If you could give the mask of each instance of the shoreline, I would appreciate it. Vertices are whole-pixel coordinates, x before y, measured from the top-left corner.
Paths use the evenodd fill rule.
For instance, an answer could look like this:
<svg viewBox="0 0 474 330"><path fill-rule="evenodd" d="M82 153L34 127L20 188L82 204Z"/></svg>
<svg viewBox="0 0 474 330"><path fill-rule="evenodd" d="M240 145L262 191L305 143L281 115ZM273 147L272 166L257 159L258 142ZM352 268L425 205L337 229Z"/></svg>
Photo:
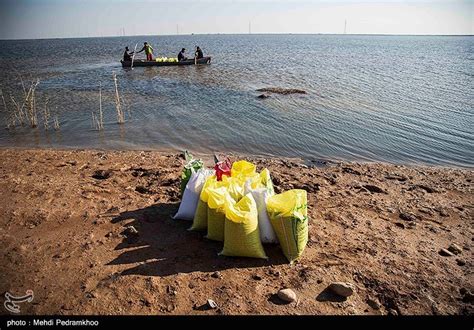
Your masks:
<svg viewBox="0 0 474 330"><path fill-rule="evenodd" d="M300 158L237 156L254 162L259 170L269 168L277 192L293 189L305 189L308 193L309 241L301 259L289 266L277 245L264 245L268 260L216 256L222 248L221 244L205 239L203 233L186 231L192 223L170 219L179 206L179 179L184 161L178 152L159 151L82 149L21 149L0 147L0 235L4 248L0 262L0 291L19 295L30 289L34 290L35 302L21 305L21 314L196 314L348 314L369 315L454 314L473 315L474 285L470 279L473 263L474 173L472 169L401 165L382 163L338 162L324 167L308 166ZM344 300L325 295L325 289L333 282L349 282L355 286L354 294ZM276 291L285 287L293 289L299 298L299 304L282 304L275 300ZM137 237L130 237L124 232L127 226L134 226L138 232ZM220 306L215 310L202 308L209 298ZM194 154L208 165L212 164L212 155ZM107 175L97 179L96 173Z"/></svg>
<svg viewBox="0 0 474 330"><path fill-rule="evenodd" d="M319 167L332 166L344 164L363 165L375 165L379 164L388 166L413 168L417 167L422 168L453 169L458 169L470 171L474 170L474 166L450 165L418 163L394 163L386 161L368 160L348 160L333 158L316 158L296 157L258 154L242 152L230 152L225 154L221 152L210 153L208 152L196 152L192 150L187 150L193 155L204 160L213 160L213 154L227 155L236 158L248 158L262 160L276 160L285 159L302 163L307 166L314 166ZM86 147L82 148L72 147L42 147L20 146L0 146L0 151L5 150L32 151L54 151L63 152L79 151L102 152L150 152L163 155L176 154L182 154L184 150L160 148L133 148L129 149L109 148L92 148Z"/></svg>

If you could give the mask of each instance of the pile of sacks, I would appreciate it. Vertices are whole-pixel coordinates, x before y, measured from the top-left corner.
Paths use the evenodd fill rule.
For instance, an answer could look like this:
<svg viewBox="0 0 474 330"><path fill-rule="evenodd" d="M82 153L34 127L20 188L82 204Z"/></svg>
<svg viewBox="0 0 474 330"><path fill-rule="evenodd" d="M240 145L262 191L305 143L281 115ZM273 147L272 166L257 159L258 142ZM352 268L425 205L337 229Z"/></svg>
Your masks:
<svg viewBox="0 0 474 330"><path fill-rule="evenodd" d="M160 57L155 59L156 62L178 62L178 58L173 58L169 57L171 58L165 57Z"/></svg>
<svg viewBox="0 0 474 330"><path fill-rule="evenodd" d="M264 169L258 174L255 164L243 160L232 163L228 160L217 162L214 169L204 168L202 161L191 157L183 169L181 185L182 200L178 212L173 218L193 221L189 230L208 232L206 238L223 242L223 249L219 255L261 258L267 259L262 243L279 243L285 256L291 263L302 255L308 239L307 194L305 190L297 189L291 190L275 195L269 169Z"/></svg>

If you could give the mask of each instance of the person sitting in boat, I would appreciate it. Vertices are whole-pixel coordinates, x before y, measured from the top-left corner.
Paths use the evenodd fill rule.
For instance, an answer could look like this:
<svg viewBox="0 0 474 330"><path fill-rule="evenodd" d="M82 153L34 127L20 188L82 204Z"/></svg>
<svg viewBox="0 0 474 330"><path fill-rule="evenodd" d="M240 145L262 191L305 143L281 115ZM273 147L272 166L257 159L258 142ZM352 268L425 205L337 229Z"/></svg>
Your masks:
<svg viewBox="0 0 474 330"><path fill-rule="evenodd" d="M197 46L195 54L195 58L198 59L200 59L204 57L203 54L203 53L199 46Z"/></svg>
<svg viewBox="0 0 474 330"><path fill-rule="evenodd" d="M185 48L181 48L183 49L179 52L178 57L178 61L182 61L187 59L185 55Z"/></svg>
<svg viewBox="0 0 474 330"><path fill-rule="evenodd" d="M131 61L132 59L132 54L133 56L134 52L129 53L129 48L127 47L126 46L125 51L123 55L123 61Z"/></svg>
<svg viewBox="0 0 474 330"><path fill-rule="evenodd" d="M145 51L146 57L148 62L153 60L152 54L153 56L153 48L146 42L144 42L144 44L143 48L139 51L136 53L139 53L143 51Z"/></svg>

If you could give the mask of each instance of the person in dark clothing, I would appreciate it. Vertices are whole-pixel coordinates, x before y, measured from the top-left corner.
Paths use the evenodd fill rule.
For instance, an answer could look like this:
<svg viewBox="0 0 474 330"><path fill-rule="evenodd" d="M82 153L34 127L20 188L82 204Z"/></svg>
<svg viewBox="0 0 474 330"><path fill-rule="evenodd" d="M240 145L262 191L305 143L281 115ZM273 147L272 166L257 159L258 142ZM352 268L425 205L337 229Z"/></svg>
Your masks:
<svg viewBox="0 0 474 330"><path fill-rule="evenodd" d="M185 55L185 48L181 48L183 49L179 52L178 57L178 61L182 61L187 59Z"/></svg>
<svg viewBox="0 0 474 330"><path fill-rule="evenodd" d="M204 57L203 54L203 53L199 46L197 46L195 54L195 57L198 59L200 59Z"/></svg>
<svg viewBox="0 0 474 330"><path fill-rule="evenodd" d="M132 54L133 56L134 52L129 53L129 48L127 47L126 46L125 51L123 55L123 61L131 61L132 59Z"/></svg>

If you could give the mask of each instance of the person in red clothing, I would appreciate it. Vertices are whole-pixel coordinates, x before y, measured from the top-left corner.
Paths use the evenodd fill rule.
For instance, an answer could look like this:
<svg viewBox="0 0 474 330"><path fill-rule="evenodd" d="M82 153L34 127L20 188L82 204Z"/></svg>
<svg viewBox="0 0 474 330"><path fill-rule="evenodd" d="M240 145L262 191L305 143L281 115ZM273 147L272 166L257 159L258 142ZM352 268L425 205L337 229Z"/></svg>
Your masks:
<svg viewBox="0 0 474 330"><path fill-rule="evenodd" d="M144 42L144 44L143 48L139 51L136 53L139 53L143 51L145 51L146 57L148 62L153 60L152 54L153 56L153 48L146 42Z"/></svg>

